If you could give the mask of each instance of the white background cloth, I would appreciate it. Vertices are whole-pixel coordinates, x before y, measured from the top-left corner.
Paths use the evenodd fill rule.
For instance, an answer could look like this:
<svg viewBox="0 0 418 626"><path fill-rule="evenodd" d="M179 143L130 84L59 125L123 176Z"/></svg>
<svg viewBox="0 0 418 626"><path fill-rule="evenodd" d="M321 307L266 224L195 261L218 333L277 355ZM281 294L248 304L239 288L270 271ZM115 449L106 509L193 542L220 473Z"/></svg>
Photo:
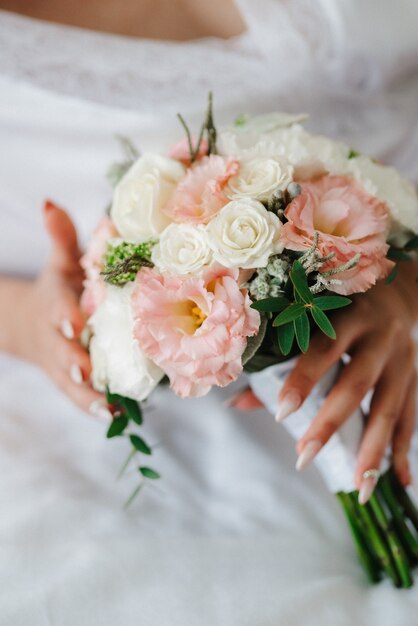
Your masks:
<svg viewBox="0 0 418 626"><path fill-rule="evenodd" d="M312 468L303 477L294 473L294 443L264 410L248 415L225 408L223 400L246 382L243 378L227 391L216 390L203 400L181 401L164 389L153 395L146 413L145 436L153 443L159 443L152 465L164 475L155 489L148 488L127 512L121 506L138 481L135 472L117 483L114 478L128 451L125 441L105 441L105 426L82 414L35 368L3 355L0 359L0 626L114 626L117 622L126 626L322 626L326 625L417 626L418 591L398 592L386 582L371 589L358 565L344 516ZM144 42L45 24L0 11L0 184L1 192L0 271L21 275L36 273L46 258L47 242L42 232L40 207L47 195L71 210L84 242L111 195L103 173L118 154L114 133L129 135L141 149L159 149L181 133L174 114L180 110L197 126L209 87L214 90L218 122L227 122L237 113L284 109L311 112L311 127L331 134L395 164L412 177L418 173L418 9L415 1L388 2L239 0L249 31L227 42L208 39L187 43Z"/></svg>

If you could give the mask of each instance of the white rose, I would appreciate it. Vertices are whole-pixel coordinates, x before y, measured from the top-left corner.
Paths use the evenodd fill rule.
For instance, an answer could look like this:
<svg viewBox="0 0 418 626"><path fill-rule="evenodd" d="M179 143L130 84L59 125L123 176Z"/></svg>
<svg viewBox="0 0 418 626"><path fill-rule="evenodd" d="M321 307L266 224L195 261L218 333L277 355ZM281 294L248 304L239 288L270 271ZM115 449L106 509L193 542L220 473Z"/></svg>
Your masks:
<svg viewBox="0 0 418 626"><path fill-rule="evenodd" d="M206 228L202 225L180 224L170 224L162 233L158 244L153 248L152 255L152 260L158 270L182 275L191 273L192 274L196 273L211 262L212 256L212 252L209 246Z"/></svg>
<svg viewBox="0 0 418 626"><path fill-rule="evenodd" d="M92 384L99 391L105 391L108 385L111 392L140 401L145 399L157 385L164 375L162 371L144 355L133 335L133 326L134 322L131 310L130 297L133 285L129 284L124 287L106 285L106 299L98 308L89 321L93 336L90 343L90 353L92 364Z"/></svg>
<svg viewBox="0 0 418 626"><path fill-rule="evenodd" d="M279 240L281 223L276 215L269 211L259 202L251 199L245 198L228 202L209 224L207 228L209 236L209 244L213 251L214 259L226 267L248 269L263 267L267 265L269 257L282 251L283 247Z"/></svg>
<svg viewBox="0 0 418 626"><path fill-rule="evenodd" d="M111 217L116 227L124 239L136 243L141 243L159 235L171 221L162 211L176 185L185 173L185 169L178 161L155 154L147 153L140 157L127 172L115 189L111 211Z"/></svg>
<svg viewBox="0 0 418 626"><path fill-rule="evenodd" d="M232 155L244 160L249 160L255 158L284 157L294 169L295 178L307 178L322 173L328 172L332 174L347 172L347 166L349 147L345 144L320 135L315 135L308 132L299 124L295 123L287 127L274 128L266 132L256 133L251 129L246 130L226 131L220 134L221 154L226 150Z"/></svg>
<svg viewBox="0 0 418 626"><path fill-rule="evenodd" d="M276 190L285 190L293 179L293 169L284 157L271 157L269 158L254 158L241 163L238 174L230 179L226 191L226 195L233 199L238 199L243 197L247 197L262 201L268 200Z"/></svg>
<svg viewBox="0 0 418 626"><path fill-rule="evenodd" d="M408 237L403 236L403 231L407 230L418 234L418 198L415 188L409 181L402 177L396 169L378 164L371 159L362 155L349 160L349 172L365 188L367 192L386 203L389 209L393 222L391 233L392 238L396 239L400 246Z"/></svg>
<svg viewBox="0 0 418 626"><path fill-rule="evenodd" d="M240 150L253 146L274 131L294 125L304 121L308 118L308 114L291 114L280 112L277 112L251 117L247 119L245 117L242 123L222 128L218 134L217 145L220 154L239 156Z"/></svg>

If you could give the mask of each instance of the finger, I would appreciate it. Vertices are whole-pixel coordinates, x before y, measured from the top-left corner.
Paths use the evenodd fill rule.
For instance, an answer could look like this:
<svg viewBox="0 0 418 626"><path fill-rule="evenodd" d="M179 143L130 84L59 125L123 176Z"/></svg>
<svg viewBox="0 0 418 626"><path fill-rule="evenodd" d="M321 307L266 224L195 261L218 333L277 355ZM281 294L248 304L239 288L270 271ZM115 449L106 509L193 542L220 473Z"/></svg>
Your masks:
<svg viewBox="0 0 418 626"><path fill-rule="evenodd" d="M77 384L89 383L91 374L91 361L88 353L78 342L69 342L59 336L55 348L62 370Z"/></svg>
<svg viewBox="0 0 418 626"><path fill-rule="evenodd" d="M296 365L287 378L280 392L278 402L278 410L276 416L276 421L281 421L300 407L315 386L326 372L335 364L348 349L350 345L360 337L364 331L364 320L357 318L345 324L342 315L334 324L337 336L337 340L332 340L321 332L316 333L311 341L308 351L299 358Z"/></svg>
<svg viewBox="0 0 418 626"><path fill-rule="evenodd" d="M61 333L65 338L70 340L79 337L85 325L85 320L80 308L78 296L74 292L69 289L57 291L55 300L51 310L52 323Z"/></svg>
<svg viewBox="0 0 418 626"><path fill-rule="evenodd" d="M52 244L51 260L56 267L63 271L72 271L76 266L78 269L78 264L80 256L76 230L70 218L64 210L60 208L50 201L46 201L44 205L44 217L46 229L50 236Z"/></svg>
<svg viewBox="0 0 418 626"><path fill-rule="evenodd" d="M57 381L60 388L81 410L109 423L112 418L112 414L103 394L96 391L90 387L82 386L75 384L67 375Z"/></svg>
<svg viewBox="0 0 418 626"><path fill-rule="evenodd" d="M367 340L362 341L353 352L351 361L342 368L339 378L330 392L317 415L304 435L297 444L297 450L301 456L298 461L300 470L312 459L304 450L308 443L315 443L316 453L355 411L360 405L365 395L375 384L382 372L388 357L388 350L392 340L390 334L383 337L379 335L378 339L371 335ZM314 446L311 445L308 451Z"/></svg>
<svg viewBox="0 0 418 626"><path fill-rule="evenodd" d="M230 407L242 410L247 411L255 410L264 407L263 403L258 399L249 387L248 387L227 400L226 405Z"/></svg>
<svg viewBox="0 0 418 626"><path fill-rule="evenodd" d="M364 472L370 469L379 469L384 455L400 416L401 410L404 405L408 388L410 384L413 361L412 357L407 354L408 349L406 347L404 352L397 356L392 355L380 377L375 389L371 403L368 421L365 430L359 451L355 480L359 489L362 485ZM402 362L403 367L399 367L399 362Z"/></svg>
<svg viewBox="0 0 418 626"><path fill-rule="evenodd" d="M417 376L415 371L406 394L405 401L398 420L393 437L392 448L394 469L401 483L406 486L412 482L412 478L409 467L408 455L410 448L416 422L416 392Z"/></svg>

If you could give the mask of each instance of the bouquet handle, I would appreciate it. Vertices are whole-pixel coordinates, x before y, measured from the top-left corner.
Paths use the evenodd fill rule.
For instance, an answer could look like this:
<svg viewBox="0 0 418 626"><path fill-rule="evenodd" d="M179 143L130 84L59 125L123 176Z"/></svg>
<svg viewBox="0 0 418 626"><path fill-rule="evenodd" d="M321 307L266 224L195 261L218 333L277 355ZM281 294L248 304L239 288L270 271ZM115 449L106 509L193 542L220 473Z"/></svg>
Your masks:
<svg viewBox="0 0 418 626"><path fill-rule="evenodd" d="M359 504L354 478L357 454L364 427L364 415L360 407L331 438L315 459L315 463L326 485L337 497L343 509L352 532L360 561L370 581L374 583L380 581L383 575L388 576L396 587L409 588L413 583L411 567L418 563L418 513L406 490L399 482L390 466L389 454L385 457L381 469L382 474L374 493L366 505ZM334 384L344 364L341 362L330 369L317 385L301 407L284 421L283 425L296 441L306 432L310 423L318 412L328 393ZM297 361L297 357L283 363L279 363L249 375L250 384L255 394L272 414L276 413L278 395L287 376Z"/></svg>

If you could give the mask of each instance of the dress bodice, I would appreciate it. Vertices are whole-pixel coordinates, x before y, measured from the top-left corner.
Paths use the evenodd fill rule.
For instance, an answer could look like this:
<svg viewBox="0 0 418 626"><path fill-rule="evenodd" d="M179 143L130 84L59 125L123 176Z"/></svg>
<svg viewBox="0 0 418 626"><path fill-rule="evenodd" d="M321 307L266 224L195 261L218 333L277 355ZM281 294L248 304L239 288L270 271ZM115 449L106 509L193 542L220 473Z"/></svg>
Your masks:
<svg viewBox="0 0 418 626"><path fill-rule="evenodd" d="M182 43L128 38L43 22L0 10L0 152L1 216L0 271L36 273L46 257L47 243L42 230L40 210L44 197L50 197L71 211L84 241L104 207L108 204L111 191L104 177L108 165L119 156L115 134L127 135L142 149L160 150L183 134L174 114L180 110L197 130L209 89L214 92L217 123L229 122L236 114L281 110L310 113L310 127L348 141L353 146L391 162L413 177L417 175L418 141L417 109L418 95L418 8L414 0L403 0L395 5L388 0L378 3L368 0L359 5L351 1L318 0L314 3L304 0L237 0L247 28L243 34L228 40L207 38ZM370 28L378 16L380 29Z"/></svg>

